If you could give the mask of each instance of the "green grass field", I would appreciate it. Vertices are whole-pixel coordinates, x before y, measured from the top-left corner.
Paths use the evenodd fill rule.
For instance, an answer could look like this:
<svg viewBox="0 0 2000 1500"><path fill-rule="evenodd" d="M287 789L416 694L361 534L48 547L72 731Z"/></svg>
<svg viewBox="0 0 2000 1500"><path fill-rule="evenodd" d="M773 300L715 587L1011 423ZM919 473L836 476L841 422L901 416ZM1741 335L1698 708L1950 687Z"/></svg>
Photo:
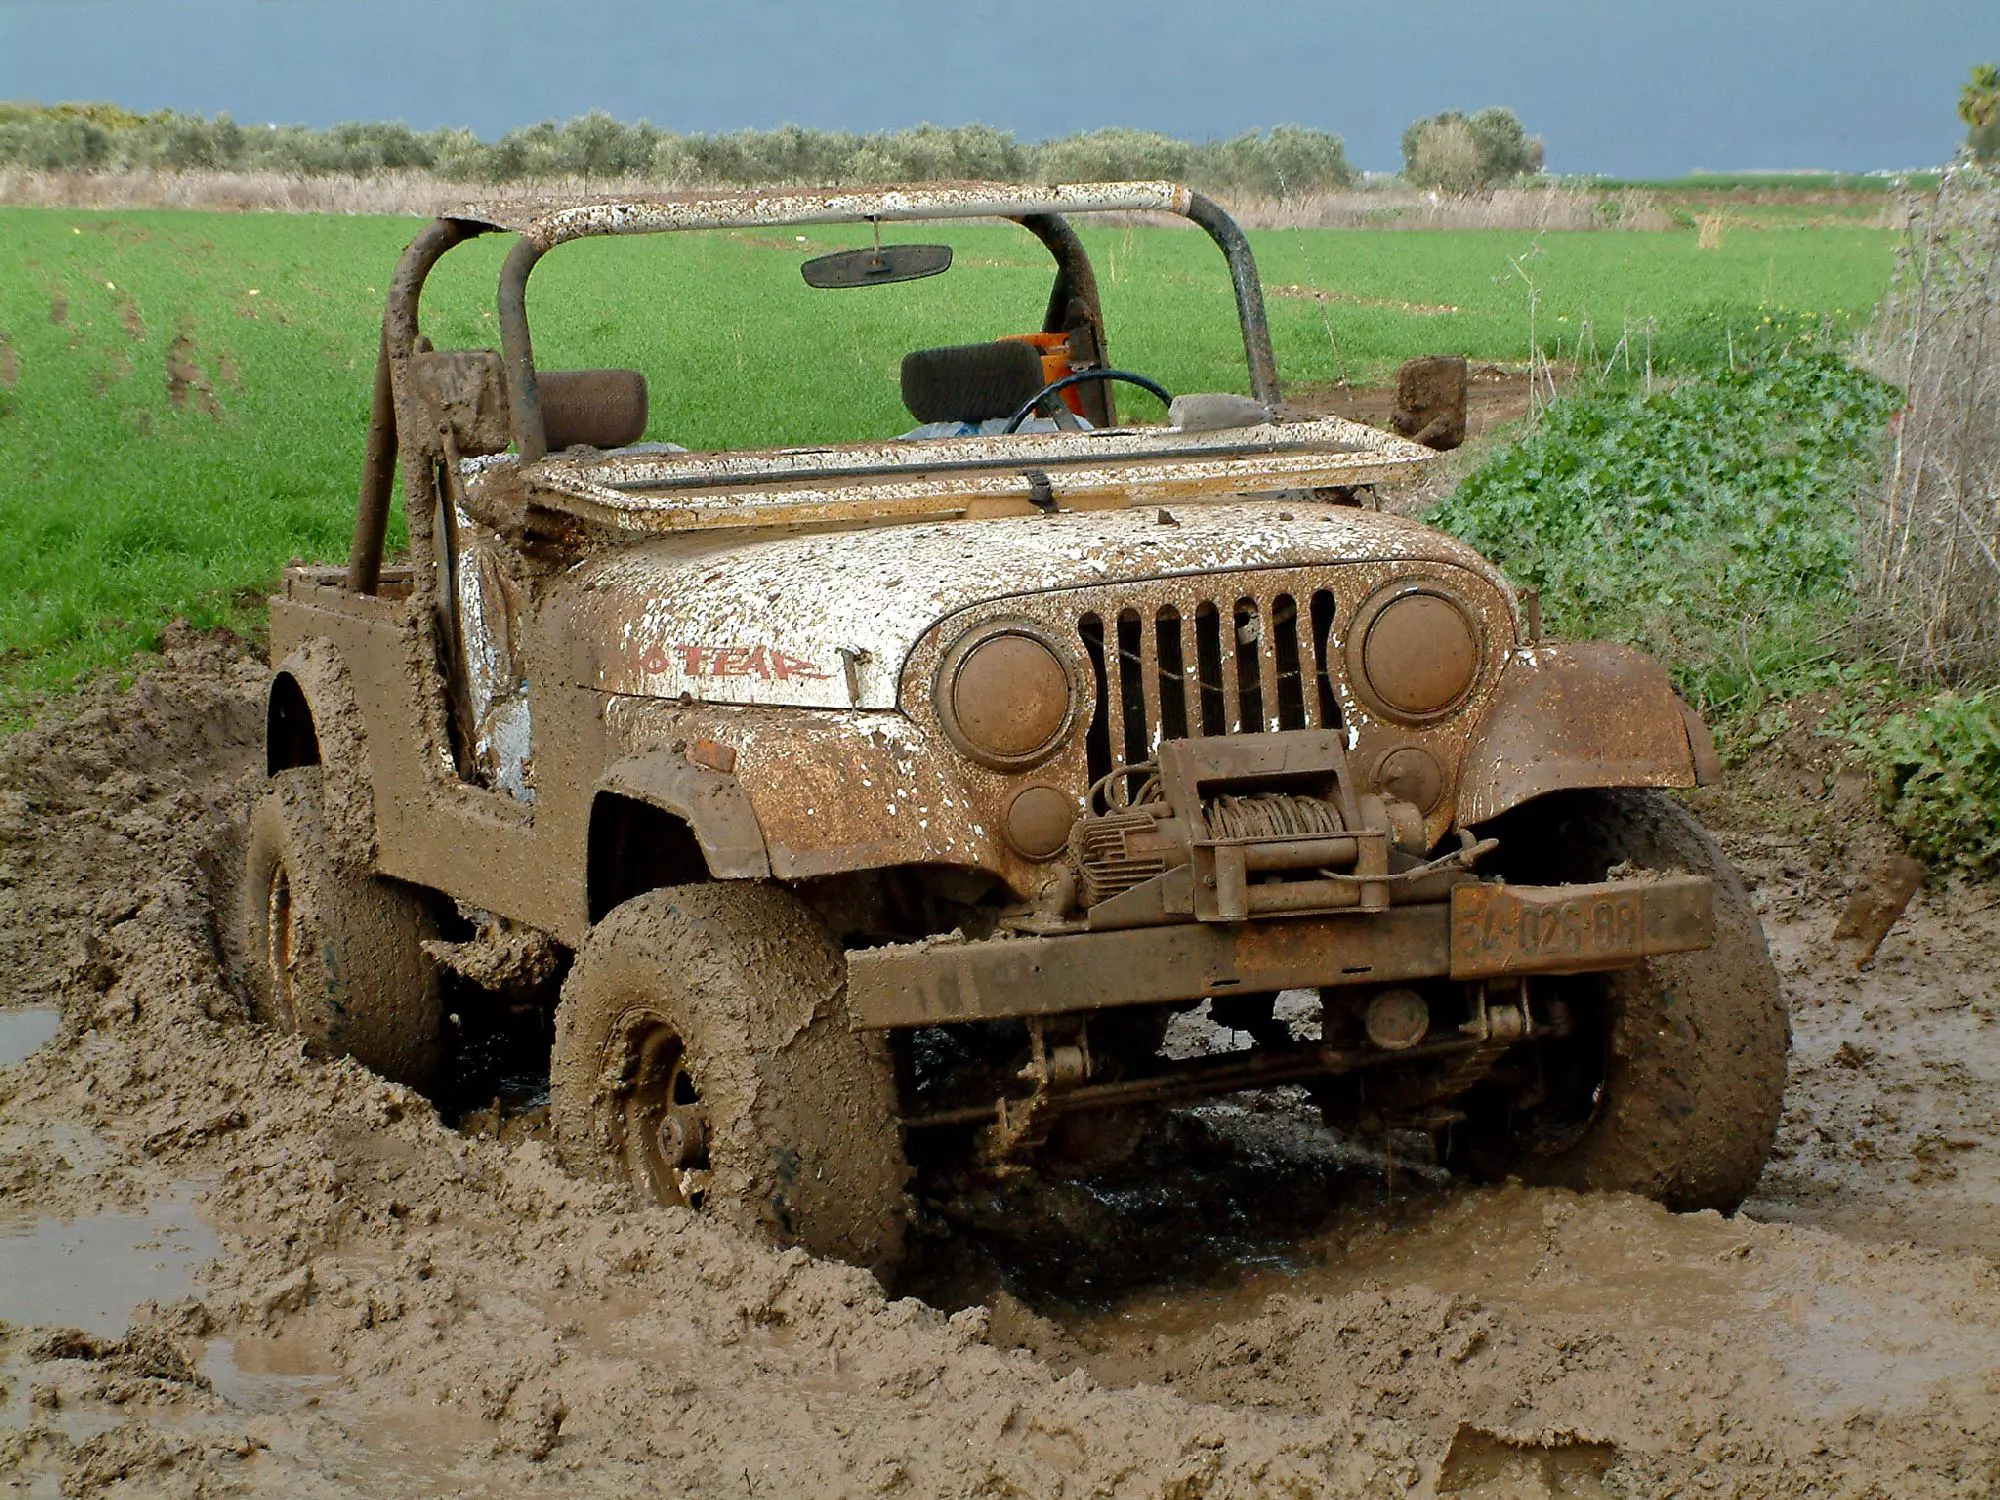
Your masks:
<svg viewBox="0 0 2000 1500"><path fill-rule="evenodd" d="M0 683L0 712L149 643L171 618L246 623L287 558L339 559L347 543L382 292L412 220L0 209ZM1704 367L1810 319L1863 317L1887 284L1893 237L1867 229L1731 231L1719 250L1700 251L1692 234L1441 232L1276 231L1255 235L1282 373L1292 383L1379 380L1409 355L1454 350L1484 361L1524 362L1530 354L1530 284L1537 341L1553 357L1606 356L1629 330L1636 366L1649 336L1657 369ZM547 368L630 364L650 376L654 436L710 448L890 435L910 425L897 397L897 361L908 350L1036 327L1050 271L1039 246L1009 227L967 227L944 232L960 252L956 270L933 280L869 292L812 293L796 275L803 252L862 242L852 232L656 237L568 246L545 260L530 291L538 357ZM1241 348L1221 259L1201 235L1177 230L1112 227L1086 233L1103 285L1114 358L1177 389L1244 389ZM439 346L494 344L493 294L504 238L455 251L434 280L426 326ZM1149 400L1133 394L1127 413L1147 419ZM1285 288L1331 292L1326 304Z"/></svg>

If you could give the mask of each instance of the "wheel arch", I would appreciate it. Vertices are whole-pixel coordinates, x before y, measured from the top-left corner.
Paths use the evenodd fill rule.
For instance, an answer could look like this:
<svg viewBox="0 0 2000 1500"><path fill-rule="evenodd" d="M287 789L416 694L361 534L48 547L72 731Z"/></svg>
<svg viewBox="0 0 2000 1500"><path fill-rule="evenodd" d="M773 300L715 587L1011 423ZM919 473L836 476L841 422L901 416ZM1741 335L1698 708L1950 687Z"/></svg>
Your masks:
<svg viewBox="0 0 2000 1500"><path fill-rule="evenodd" d="M1697 714L1677 695L1664 669L1653 658L1633 648L1608 642L1541 644L1520 649L1507 662L1495 699L1468 745L1458 784L1455 821L1460 828L1480 824L1548 793L1575 789L1632 787L1685 788L1714 781L1720 773L1709 732Z"/></svg>
<svg viewBox="0 0 2000 1500"><path fill-rule="evenodd" d="M312 637L302 641L274 667L266 698L266 774L273 778L288 770L317 765L322 768L329 827L348 857L372 862L374 846L373 783L366 736L349 673L335 645L325 637Z"/></svg>
<svg viewBox="0 0 2000 1500"><path fill-rule="evenodd" d="M586 875L588 918L594 924L626 900L662 886L709 880L769 879L771 870L763 833L748 798L734 776L697 764L675 749L655 749L616 762L599 781L592 800L587 832Z"/></svg>

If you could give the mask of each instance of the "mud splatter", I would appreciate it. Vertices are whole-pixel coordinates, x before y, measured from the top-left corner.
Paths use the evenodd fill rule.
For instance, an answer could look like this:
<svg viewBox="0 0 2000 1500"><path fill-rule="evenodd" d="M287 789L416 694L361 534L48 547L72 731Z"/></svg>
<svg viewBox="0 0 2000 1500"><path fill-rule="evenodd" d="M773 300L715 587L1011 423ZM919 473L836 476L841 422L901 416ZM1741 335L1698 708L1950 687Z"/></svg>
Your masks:
<svg viewBox="0 0 2000 1500"><path fill-rule="evenodd" d="M212 384L198 362L199 350L192 336L185 328L177 332L168 350L166 373L168 400L175 410L186 410L189 406L211 418L220 419L221 409Z"/></svg>
<svg viewBox="0 0 2000 1500"><path fill-rule="evenodd" d="M49 314L49 321L54 326L61 327L67 325L69 318L69 298L59 291L51 295Z"/></svg>
<svg viewBox="0 0 2000 1500"><path fill-rule="evenodd" d="M11 393L17 389L20 378L20 360L10 332L0 330L0 392Z"/></svg>
<svg viewBox="0 0 2000 1500"><path fill-rule="evenodd" d="M100 396L107 394L114 386L131 376L135 368L132 357L122 349L112 348L105 351L102 359L91 371L92 386L94 393Z"/></svg>
<svg viewBox="0 0 2000 1500"><path fill-rule="evenodd" d="M121 294L118 300L118 306L121 323L128 336L135 342L144 342L148 335L142 314L135 299L128 294Z"/></svg>

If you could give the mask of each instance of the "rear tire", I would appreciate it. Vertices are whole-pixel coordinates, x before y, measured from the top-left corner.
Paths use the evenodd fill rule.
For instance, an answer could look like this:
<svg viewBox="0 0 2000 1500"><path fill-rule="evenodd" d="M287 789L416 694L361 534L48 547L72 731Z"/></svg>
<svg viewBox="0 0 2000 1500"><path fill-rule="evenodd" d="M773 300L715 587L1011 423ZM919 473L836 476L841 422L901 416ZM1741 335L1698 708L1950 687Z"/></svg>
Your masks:
<svg viewBox="0 0 2000 1500"><path fill-rule="evenodd" d="M1512 1175L1533 1183L1641 1194L1678 1211L1712 1209L1731 1213L1753 1189L1770 1152L1781 1110L1789 1045L1789 1017L1760 923L1733 865L1681 805L1656 790L1570 791L1545 797L1508 815L1495 829L1508 879L1536 883L1595 882L1620 867L1704 875L1715 881L1715 943L1706 950L1658 957L1608 973L1529 983L1568 1000L1573 1034L1540 1043L1538 1101L1502 1084L1507 1068L1462 1100L1470 1118L1452 1129L1445 1152L1448 1163L1484 1180Z"/></svg>
<svg viewBox="0 0 2000 1500"><path fill-rule="evenodd" d="M442 1016L437 968L420 946L438 933L425 895L341 858L324 807L322 770L314 765L281 772L253 811L240 896L238 930L252 1016L264 1024L299 1035L316 1056L350 1056L390 1080L422 1088L432 1083L440 1060Z"/></svg>
<svg viewBox="0 0 2000 1500"><path fill-rule="evenodd" d="M558 1147L571 1170L625 1182L643 1199L692 1207L748 1232L888 1274L900 1257L907 1220L906 1178L892 1054L884 1039L848 1029L844 957L828 930L795 897L775 886L720 883L659 889L626 901L593 928L563 988L551 1072L551 1115Z"/></svg>

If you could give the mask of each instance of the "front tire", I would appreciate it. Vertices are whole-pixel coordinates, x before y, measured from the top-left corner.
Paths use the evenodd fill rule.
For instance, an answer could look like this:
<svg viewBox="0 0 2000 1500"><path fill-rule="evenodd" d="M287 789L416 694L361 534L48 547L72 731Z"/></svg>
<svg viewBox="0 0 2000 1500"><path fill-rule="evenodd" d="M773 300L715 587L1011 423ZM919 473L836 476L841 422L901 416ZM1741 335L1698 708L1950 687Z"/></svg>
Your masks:
<svg viewBox="0 0 2000 1500"><path fill-rule="evenodd" d="M254 1020L301 1036L316 1056L351 1056L387 1079L421 1088L433 1082L441 1051L442 1010L437 969L421 947L438 932L423 893L384 879L340 856L325 806L322 770L314 765L281 772L252 813L237 927Z"/></svg>
<svg viewBox="0 0 2000 1500"><path fill-rule="evenodd" d="M1652 958L1625 969L1540 983L1569 1004L1573 1034L1538 1044L1539 1056L1524 1056L1466 1097L1468 1119L1453 1128L1445 1149L1449 1163L1485 1180L1512 1175L1533 1183L1641 1194L1674 1209L1733 1212L1754 1187L1770 1152L1781 1112L1789 1041L1789 1016L1759 921L1736 871L1705 831L1678 803L1656 790L1565 791L1511 812L1495 829L1508 879L1537 883L1596 882L1618 871L1681 871L1714 880L1716 939L1709 949Z"/></svg>
<svg viewBox="0 0 2000 1500"><path fill-rule="evenodd" d="M624 903L593 928L562 990L551 1073L551 1117L559 1150L573 1170L626 1182L642 1199L694 1208L750 1233L887 1274L900 1257L907 1217L904 1156L892 1057L883 1039L854 1032L847 1026L844 955L824 926L788 892L773 886L722 883L657 889Z"/></svg>

